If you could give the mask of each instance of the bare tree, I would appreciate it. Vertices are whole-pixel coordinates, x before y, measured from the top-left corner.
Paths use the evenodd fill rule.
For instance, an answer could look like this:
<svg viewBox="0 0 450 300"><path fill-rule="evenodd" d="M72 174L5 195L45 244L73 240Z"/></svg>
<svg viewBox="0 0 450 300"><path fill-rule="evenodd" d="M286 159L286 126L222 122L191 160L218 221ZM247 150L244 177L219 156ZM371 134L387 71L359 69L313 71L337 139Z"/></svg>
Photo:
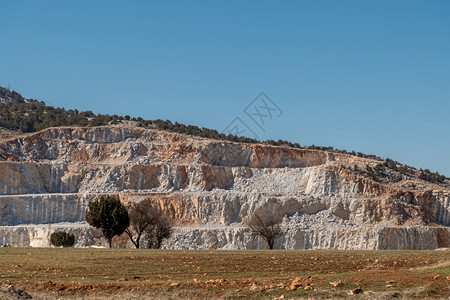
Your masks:
<svg viewBox="0 0 450 300"><path fill-rule="evenodd" d="M252 235L262 237L267 243L270 249L272 250L274 245L275 239L283 234L281 227L280 228L281 219L277 217L273 214L266 212L258 212L251 216L250 218L246 223L250 230Z"/></svg>
<svg viewBox="0 0 450 300"><path fill-rule="evenodd" d="M130 225L125 231L132 242L136 248L140 248L140 242L141 238L146 231L155 223L156 215L156 211L151 204L149 199L147 199L140 202L132 204L129 208L128 212L130 219Z"/></svg>
<svg viewBox="0 0 450 300"><path fill-rule="evenodd" d="M172 222L164 215L160 209L155 209L155 217L152 224L147 228L146 233L147 244L149 248L160 249L163 239L169 238L173 231L172 226L173 228Z"/></svg>

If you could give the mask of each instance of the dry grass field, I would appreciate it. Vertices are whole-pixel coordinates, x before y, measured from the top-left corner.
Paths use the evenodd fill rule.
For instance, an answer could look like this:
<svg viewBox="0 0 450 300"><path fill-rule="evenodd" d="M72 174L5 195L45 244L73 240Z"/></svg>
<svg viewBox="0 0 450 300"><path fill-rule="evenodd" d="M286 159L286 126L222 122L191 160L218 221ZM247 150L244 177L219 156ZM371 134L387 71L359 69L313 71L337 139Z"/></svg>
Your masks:
<svg viewBox="0 0 450 300"><path fill-rule="evenodd" d="M305 251L297 250L251 251L184 251L116 249L28 248L0 248L0 278L1 286L0 299L24 299L29 294L37 299L59 298L122 299L156 298L161 299L284 299L299 298L325 299L350 297L356 299L424 298L448 299L450 295L450 251Z"/></svg>

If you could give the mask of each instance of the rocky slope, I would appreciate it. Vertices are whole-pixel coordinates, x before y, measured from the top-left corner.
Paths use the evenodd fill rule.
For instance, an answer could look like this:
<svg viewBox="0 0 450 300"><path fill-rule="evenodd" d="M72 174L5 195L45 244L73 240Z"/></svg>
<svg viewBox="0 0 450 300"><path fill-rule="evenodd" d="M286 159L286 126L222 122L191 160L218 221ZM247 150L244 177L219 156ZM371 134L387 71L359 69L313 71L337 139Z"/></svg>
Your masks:
<svg viewBox="0 0 450 300"><path fill-rule="evenodd" d="M228 142L206 139L127 125L84 128L52 128L34 134L3 140L0 145L0 244L48 246L48 233L60 227L78 234L78 247L99 243L99 232L91 229L84 221L84 213L89 201L102 194L119 194L123 201L138 201L149 198L162 208L166 214L175 219L177 226L175 235L163 245L168 248L193 249L225 248L230 249L264 248L264 242L250 235L242 223L246 217L259 210L271 211L283 218L284 236L276 242L276 248L303 249L431 249L450 246L450 190L447 185L432 185L425 182L406 178L396 183L379 184L353 172L353 166L377 165L377 161L341 154L321 151Z"/></svg>

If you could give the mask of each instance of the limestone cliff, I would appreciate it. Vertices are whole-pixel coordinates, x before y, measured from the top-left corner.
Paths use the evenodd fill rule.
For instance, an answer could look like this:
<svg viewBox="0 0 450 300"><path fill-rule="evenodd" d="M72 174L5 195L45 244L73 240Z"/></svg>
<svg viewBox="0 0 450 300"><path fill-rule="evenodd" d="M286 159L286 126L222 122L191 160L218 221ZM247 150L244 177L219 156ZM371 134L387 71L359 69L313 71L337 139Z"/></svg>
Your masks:
<svg viewBox="0 0 450 300"><path fill-rule="evenodd" d="M406 177L398 182L377 183L352 171L353 166L374 166L379 162L349 155L322 151L220 141L131 126L118 125L86 128L53 128L32 134L2 141L0 145L0 244L46 246L49 229L65 228L78 234L78 246L87 246L97 241L99 234L84 223L84 213L88 202L101 194L119 194L123 201L139 201L149 197L177 222L177 229L173 237L165 243L164 247L197 249L220 248L262 248L265 244L249 235L242 222L247 216L260 209L269 210L283 218L283 224L286 234L277 241L276 248L326 249L431 249L450 246L450 193L447 185L433 185Z"/></svg>

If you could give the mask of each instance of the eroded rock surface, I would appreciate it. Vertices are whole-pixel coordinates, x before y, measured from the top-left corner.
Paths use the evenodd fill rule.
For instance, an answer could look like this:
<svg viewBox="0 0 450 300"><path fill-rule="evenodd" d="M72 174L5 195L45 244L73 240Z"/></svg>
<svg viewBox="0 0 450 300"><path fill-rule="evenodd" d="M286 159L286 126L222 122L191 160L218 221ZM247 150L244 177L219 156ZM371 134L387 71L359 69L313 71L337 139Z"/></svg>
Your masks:
<svg viewBox="0 0 450 300"><path fill-rule="evenodd" d="M227 142L200 138L144 128L125 126L107 126L90 128L51 128L41 132L4 141L0 145L0 243L16 246L48 246L48 233L56 228L64 228L77 234L79 247L98 243L99 232L91 229L84 221L84 213L89 201L100 195L119 194L123 201L139 201L149 197L177 222L176 233L163 247L185 249L243 249L264 248L264 242L251 236L243 224L245 218L260 210L270 211L283 217L284 236L277 240L275 247L293 249L434 249L441 247L450 247L450 194L447 186L439 186L405 180L399 183L381 184L351 172L353 166L376 165L377 161L347 155L321 151ZM417 188L405 188L409 184Z"/></svg>

